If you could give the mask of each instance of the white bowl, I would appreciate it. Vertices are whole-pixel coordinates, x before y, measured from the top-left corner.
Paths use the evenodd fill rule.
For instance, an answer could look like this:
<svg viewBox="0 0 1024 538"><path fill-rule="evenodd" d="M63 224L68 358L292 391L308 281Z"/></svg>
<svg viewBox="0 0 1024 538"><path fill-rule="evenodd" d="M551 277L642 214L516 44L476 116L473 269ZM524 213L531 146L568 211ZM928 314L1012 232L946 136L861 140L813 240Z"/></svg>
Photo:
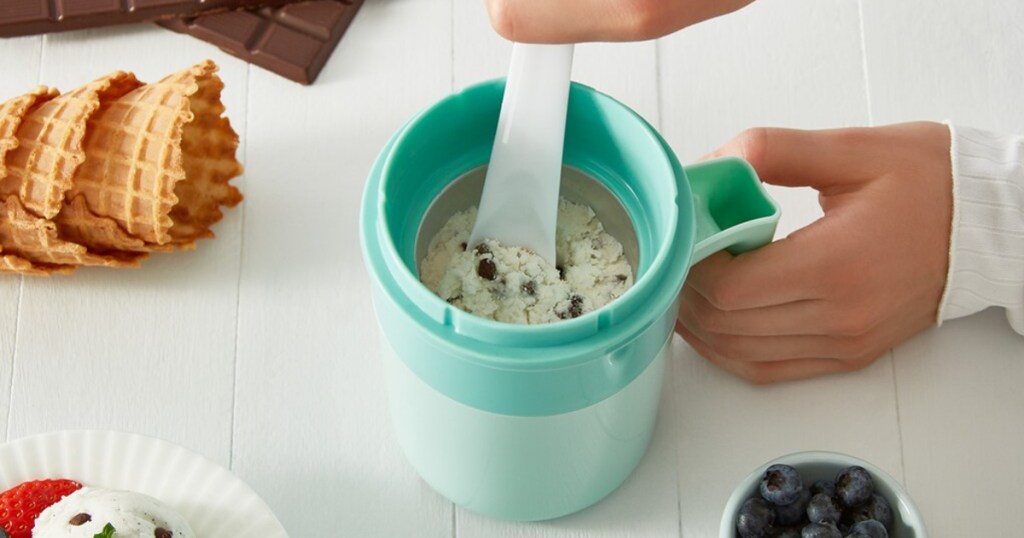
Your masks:
<svg viewBox="0 0 1024 538"><path fill-rule="evenodd" d="M187 449L152 437L112 431L60 431L21 438L0 446L0 492L25 481L48 478L69 478L88 486L135 491L152 496L180 512L199 537L208 538L289 538L286 532L266 503L245 483L225 468Z"/></svg>
<svg viewBox="0 0 1024 538"><path fill-rule="evenodd" d="M843 469L855 465L863 467L872 475L876 492L885 497L892 507L893 515L893 530L890 534L890 538L927 538L928 534L920 513L910 497L896 479L875 465L860 459L840 453L820 451L810 451L790 454L777 458L758 467L736 486L723 511L719 534L719 538L738 538L736 523L738 512L742 504L748 499L759 495L759 484L766 469L773 464L787 464L798 470L807 488L819 479L834 480Z"/></svg>

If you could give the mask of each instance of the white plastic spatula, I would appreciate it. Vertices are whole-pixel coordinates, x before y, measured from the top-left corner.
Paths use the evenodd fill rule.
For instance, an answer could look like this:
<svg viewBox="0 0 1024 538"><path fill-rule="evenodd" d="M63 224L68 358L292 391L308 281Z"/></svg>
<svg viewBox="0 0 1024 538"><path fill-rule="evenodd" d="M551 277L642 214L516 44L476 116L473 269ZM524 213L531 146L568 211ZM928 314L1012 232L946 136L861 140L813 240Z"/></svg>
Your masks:
<svg viewBox="0 0 1024 538"><path fill-rule="evenodd" d="M525 247L535 252L550 263L555 264L555 236L562 157L573 50L573 45L539 45L514 43L513 50L494 143L475 224L468 245L476 246L485 239L497 240L505 245Z"/></svg>

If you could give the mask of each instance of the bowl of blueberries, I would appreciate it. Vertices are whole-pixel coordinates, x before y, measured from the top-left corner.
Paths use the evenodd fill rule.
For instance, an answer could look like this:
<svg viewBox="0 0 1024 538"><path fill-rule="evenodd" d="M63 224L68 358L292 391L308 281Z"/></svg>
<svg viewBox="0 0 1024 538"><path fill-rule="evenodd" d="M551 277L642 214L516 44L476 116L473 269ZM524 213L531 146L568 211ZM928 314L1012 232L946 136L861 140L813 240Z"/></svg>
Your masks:
<svg viewBox="0 0 1024 538"><path fill-rule="evenodd" d="M891 476L876 466L854 457L834 452L812 451L795 453L778 458L758 468L738 485L727 502L720 526L720 538L927 538L927 531L917 508L903 487Z"/></svg>

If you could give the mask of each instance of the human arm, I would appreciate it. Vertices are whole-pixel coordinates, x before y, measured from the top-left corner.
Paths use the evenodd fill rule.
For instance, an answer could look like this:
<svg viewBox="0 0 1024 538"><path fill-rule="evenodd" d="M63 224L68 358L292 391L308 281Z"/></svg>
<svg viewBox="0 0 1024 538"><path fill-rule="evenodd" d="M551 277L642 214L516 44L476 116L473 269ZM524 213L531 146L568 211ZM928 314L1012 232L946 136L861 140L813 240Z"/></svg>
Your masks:
<svg viewBox="0 0 1024 538"><path fill-rule="evenodd" d="M939 322L968 315L992 306L1005 308L1010 325L1016 332L1024 334L1024 136L1010 136L950 125L954 207L952 216L950 262L947 284L939 310Z"/></svg>

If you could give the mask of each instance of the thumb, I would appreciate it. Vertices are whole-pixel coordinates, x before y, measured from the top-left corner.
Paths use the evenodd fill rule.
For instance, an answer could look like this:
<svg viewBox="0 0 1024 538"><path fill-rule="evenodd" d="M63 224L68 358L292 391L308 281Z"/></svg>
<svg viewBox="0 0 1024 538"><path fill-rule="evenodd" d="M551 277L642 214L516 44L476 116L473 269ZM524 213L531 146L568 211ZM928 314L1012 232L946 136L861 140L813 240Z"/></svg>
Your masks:
<svg viewBox="0 0 1024 538"><path fill-rule="evenodd" d="M561 0L552 2L548 0L485 0L492 27L501 35L510 41L533 43L569 43L600 40L619 41L627 38L617 26L617 22L625 19L623 3L598 0Z"/></svg>
<svg viewBox="0 0 1024 538"><path fill-rule="evenodd" d="M650 39L663 36L698 22L739 9L753 0L674 0L670 1L658 0L485 0L492 25L499 34L512 41L535 43L571 43L589 41L629 41Z"/></svg>
<svg viewBox="0 0 1024 538"><path fill-rule="evenodd" d="M816 131L780 128L753 128L744 131L723 146L704 156L700 160L726 156L738 156L748 161L763 181L771 184L790 187L808 186L824 192L870 178L871 161L868 157L868 129L837 129Z"/></svg>

